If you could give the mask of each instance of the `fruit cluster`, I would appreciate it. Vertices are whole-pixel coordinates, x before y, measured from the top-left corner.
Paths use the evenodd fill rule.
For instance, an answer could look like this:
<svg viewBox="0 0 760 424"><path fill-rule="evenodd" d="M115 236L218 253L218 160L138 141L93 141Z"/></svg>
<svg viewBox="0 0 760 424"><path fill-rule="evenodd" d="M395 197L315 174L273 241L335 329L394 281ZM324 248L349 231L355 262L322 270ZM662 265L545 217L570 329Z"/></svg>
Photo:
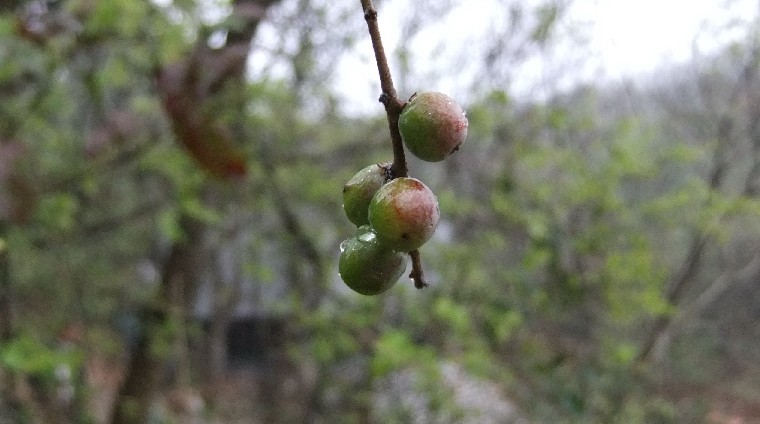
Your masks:
<svg viewBox="0 0 760 424"><path fill-rule="evenodd" d="M343 187L343 206L348 219L358 227L354 236L342 242L340 247L339 272L345 284L358 293L365 295L374 295L384 292L397 282L407 265L406 254L419 248L429 240L435 232L440 216L437 198L427 186L415 178L393 176L391 163L378 163L366 167L354 175ZM447 95L435 92L426 92L413 96L403 109L399 117L398 129L404 144L409 151L420 159L431 162L441 161L457 150L466 137L468 122L462 109Z"/></svg>

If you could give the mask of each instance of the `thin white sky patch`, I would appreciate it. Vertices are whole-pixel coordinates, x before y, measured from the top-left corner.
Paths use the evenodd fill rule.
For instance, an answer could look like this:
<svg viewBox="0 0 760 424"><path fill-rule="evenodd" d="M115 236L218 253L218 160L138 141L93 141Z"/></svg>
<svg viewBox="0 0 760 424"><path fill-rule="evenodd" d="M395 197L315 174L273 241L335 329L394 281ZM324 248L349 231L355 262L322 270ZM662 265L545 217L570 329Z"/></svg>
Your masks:
<svg viewBox="0 0 760 424"><path fill-rule="evenodd" d="M561 22L558 38L544 56L535 55L518 68L511 89L517 97L542 97L542 90L568 89L579 83L613 81L649 73L663 66L688 62L699 56L708 55L721 47L746 37L744 30L726 31L732 24L749 22L758 15L758 0L576 0L571 3L568 20ZM429 90L444 91L456 98L467 94L483 48L482 44L488 39L488 30L499 23L493 19L503 20L504 13L495 13L501 2L494 0L466 0L454 6L454 12L419 33L410 45L415 75L410 85L430 81L427 87L405 87L409 90ZM368 35L336 67L336 88L351 110L369 113L383 110L376 100L380 91ZM404 0L388 0L380 11L380 25L387 53L391 54L399 43L400 29L397 25L406 10ZM588 40L586 45L570 38L573 32ZM361 19L361 12L357 10L356 19ZM440 45L446 46L443 50L435 50ZM391 56L391 67L396 59ZM400 92L401 97L410 93Z"/></svg>
<svg viewBox="0 0 760 424"><path fill-rule="evenodd" d="M718 34L733 20L747 19L757 15L757 0L742 0L727 2L723 0L586 0L576 2L573 7L573 15L591 21L593 26L589 51L594 56L592 60L610 77L629 75L652 71L663 65L686 62L692 59L694 54L710 53L730 40L718 38Z"/></svg>

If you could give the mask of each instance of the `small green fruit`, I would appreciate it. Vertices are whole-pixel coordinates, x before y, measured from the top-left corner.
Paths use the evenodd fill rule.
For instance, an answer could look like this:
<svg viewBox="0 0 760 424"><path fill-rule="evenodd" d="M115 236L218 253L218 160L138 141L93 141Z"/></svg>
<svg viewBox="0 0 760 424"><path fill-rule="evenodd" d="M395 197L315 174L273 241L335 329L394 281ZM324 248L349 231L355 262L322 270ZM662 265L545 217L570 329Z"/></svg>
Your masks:
<svg viewBox="0 0 760 424"><path fill-rule="evenodd" d="M431 162L441 161L457 150L467 137L468 121L463 110L448 96L442 93L434 92L424 92L413 97L404 108L400 115L398 126L403 141L411 153L423 160Z"/></svg>
<svg viewBox="0 0 760 424"><path fill-rule="evenodd" d="M349 288L363 295L377 295L387 290L396 283L406 268L407 263L406 255L391 250L380 244L374 231L369 226L362 226L355 236L342 242L340 247L341 251L339 262L339 272L342 279Z"/></svg>
<svg viewBox="0 0 760 424"><path fill-rule="evenodd" d="M433 236L439 220L440 213L436 197L428 187L419 180L412 178L397 178L386 184L377 191L369 206L369 218L370 224L375 230L379 240L393 250L407 252L417 249Z"/></svg>
<svg viewBox="0 0 760 424"><path fill-rule="evenodd" d="M361 226L369 223L368 218L368 207L372 198L377 191L388 180L387 175L391 164L389 163L380 163L371 165L361 170L352 177L343 187L343 205L346 215L351 222L357 226Z"/></svg>

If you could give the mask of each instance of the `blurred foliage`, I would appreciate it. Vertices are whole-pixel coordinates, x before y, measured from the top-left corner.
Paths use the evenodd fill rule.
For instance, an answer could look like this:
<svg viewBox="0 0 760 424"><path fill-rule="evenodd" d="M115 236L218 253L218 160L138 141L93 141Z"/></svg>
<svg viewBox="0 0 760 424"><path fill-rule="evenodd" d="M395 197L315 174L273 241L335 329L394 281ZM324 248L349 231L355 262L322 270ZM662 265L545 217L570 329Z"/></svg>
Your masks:
<svg viewBox="0 0 760 424"><path fill-rule="evenodd" d="M56 369L62 366L70 366L75 369L81 366L82 359L81 352L68 352L56 350L50 348L28 336L21 336L4 346L0 354L1 359L4 367L15 372L20 372L40 377L44 379L51 380L55 379Z"/></svg>
<svg viewBox="0 0 760 424"><path fill-rule="evenodd" d="M751 387L743 401L758 403L756 328L760 203L758 199L757 80L758 66L752 41L705 60L705 71L676 69L634 91L619 92L613 87L583 87L540 100L514 99L503 79L508 59L520 63L553 42L567 2L547 2L534 7L506 1L504 12L516 26L509 38L495 37L482 72L494 74L467 107L471 134L461 150L443 164L425 164L410 158L411 173L425 181L438 196L443 219L435 238L421 250L431 287L417 292L406 278L384 295L371 298L356 295L341 284L336 269L339 243L354 231L342 213L340 188L359 168L390 159L387 124L380 108L370 116L347 114L330 82L335 61L365 35L358 4L338 5L323 1L283 1L268 10L268 22L252 43L251 68L244 84L224 86L197 106L232 134L248 174L232 182L213 177L188 155L156 88L156 71L188 58L197 46L213 49L235 24L228 1L36 0L0 12L0 376L50 378L61 363L85 375L95 358L106 357L124 367L145 327L139 312L145 307L167 307L170 318L156 329L152 352L165 363L160 390L165 399L182 385L210 387L204 414L228 418L249 403L262 422L508 422L523 417L535 422L668 423L701 421L722 389ZM248 374L227 368L222 383L209 377L214 339L210 327L236 318L280 323L262 343L256 393L230 393L234 378ZM172 249L186 241L190 252L183 278L195 283L185 292L160 297ZM413 49L402 44L397 48L406 85L425 78L415 73ZM665 319L664 342L654 356L640 357L656 321ZM60 330L74 323L85 328L72 349ZM405 23L409 43L427 17L410 15ZM77 377L78 388L94 400L98 382ZM1 383L0 406L13 404L17 390ZM72 416L89 419L91 407L84 401ZM446 1L435 12L442 19L455 5ZM680 296L669 295L679 280L688 281ZM20 409L45 408L22 397Z"/></svg>

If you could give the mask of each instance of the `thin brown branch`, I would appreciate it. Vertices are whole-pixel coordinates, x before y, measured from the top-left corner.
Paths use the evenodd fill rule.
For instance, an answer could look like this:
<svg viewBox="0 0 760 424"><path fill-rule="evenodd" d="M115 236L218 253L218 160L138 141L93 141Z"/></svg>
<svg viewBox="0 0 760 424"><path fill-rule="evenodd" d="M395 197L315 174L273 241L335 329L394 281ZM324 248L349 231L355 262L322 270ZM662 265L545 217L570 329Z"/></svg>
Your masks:
<svg viewBox="0 0 760 424"><path fill-rule="evenodd" d="M398 120L405 103L398 99L380 34L376 11L371 0L361 0L365 18L371 38L379 75L382 93L379 100L385 107L393 149L394 160L391 169L393 178L408 176L408 169L406 163L402 140L398 128Z"/></svg>
<svg viewBox="0 0 760 424"><path fill-rule="evenodd" d="M665 297L670 305L680 307L684 296L688 289L693 285L702 264L703 253L706 249L710 240L709 228L695 229L688 252L680 268L670 281L665 291ZM706 180L710 190L720 191L729 169L728 152L737 142L733 132L737 121L725 113L718 121L716 131L716 137L719 142L713 157L712 166ZM657 348L667 337L667 333L677 315L659 315L653 323L642 344L642 348L637 357L638 362L643 362L649 360ZM746 62L743 68L742 75L732 88L728 102L733 105L752 83L756 66L756 54ZM755 170L753 166L745 183L742 195L746 195L752 192L751 179ZM750 114L750 118L756 117Z"/></svg>
<svg viewBox="0 0 760 424"><path fill-rule="evenodd" d="M427 287L428 283L426 282L421 264L421 262L419 250L415 250L409 253L412 261L412 270L409 276L413 281L415 288L420 289Z"/></svg>
<svg viewBox="0 0 760 424"><path fill-rule="evenodd" d="M394 178L408 176L408 170L406 162L402 139L398 127L399 117L405 103L401 103L398 99L389 97L384 94L380 96L380 100L385 106L391 139L394 159L391 169L391 173Z"/></svg>
<svg viewBox="0 0 760 424"><path fill-rule="evenodd" d="M398 128L399 117L406 103L398 99L394 86L388 61L384 49L377 19L378 15L371 0L361 0L364 16L368 26L377 65L382 93L379 100L385 107L392 145L394 159L391 168L391 176L395 178L408 176L408 172L402 138ZM412 269L410 276L416 288L420 289L428 286L422 269L419 251L415 250L409 253L412 261Z"/></svg>
<svg viewBox="0 0 760 424"><path fill-rule="evenodd" d="M0 343L4 343L10 341L13 335L12 314L14 308L11 298L12 289L11 284L10 259L8 248L4 239L6 235L8 224L0 221ZM0 390L2 390L2 385L0 385Z"/></svg>
<svg viewBox="0 0 760 424"><path fill-rule="evenodd" d="M700 234L693 239L688 253L681 267L669 286L666 293L666 298L670 305L678 305L682 295L686 288L696 275L701 262L702 254L707 245L707 236ZM648 333L637 358L639 362L647 361L655 350L671 322L674 317L667 315L661 315L656 319Z"/></svg>
<svg viewBox="0 0 760 424"><path fill-rule="evenodd" d="M171 313L173 309L186 310L187 304L177 303L176 293L185 293L188 299L198 281L193 277L198 271L193 268L194 254L201 245L199 240L202 236L203 224L184 214L179 221L185 236L174 243L168 258L162 267L160 285L152 300L143 305L138 312L140 331L135 345L130 349L131 353L123 383L118 393L117 402L112 413L111 424L121 424L147 422L152 399L160 385L161 368L166 360L155 354L152 348L159 338L161 333L160 329L165 327L172 317Z"/></svg>
<svg viewBox="0 0 760 424"><path fill-rule="evenodd" d="M114 215L96 222L83 225L82 233L85 237L91 237L117 230L133 223L148 216L153 215L166 205L160 201L152 201L135 207L130 211L120 215Z"/></svg>
<svg viewBox="0 0 760 424"><path fill-rule="evenodd" d="M383 46L378 23L378 15L373 5L371 0L361 0L364 13L364 17L367 23L374 51L381 84L381 89L384 94L395 98L396 94L392 79L390 70Z"/></svg>
<svg viewBox="0 0 760 424"><path fill-rule="evenodd" d="M267 180L269 190L274 200L275 210L284 229L289 236L293 247L297 249L301 257L313 271L313 278L317 282L311 281L307 283L301 278L297 278L298 288L303 296L305 311L313 311L320 302L322 293L320 289L326 282L326 273L323 259L317 244L308 233L302 221L293 210L288 200L288 196L277 179L274 166L271 162L264 160L263 165L266 172L270 176ZM268 157L268 152L263 155ZM265 150L264 146L260 147Z"/></svg>
<svg viewBox="0 0 760 424"><path fill-rule="evenodd" d="M687 322L697 316L705 310L722 295L732 287L734 283L747 281L760 272L760 257L756 257L738 269L728 269L717 278L693 301L682 309L673 319L671 326L684 322Z"/></svg>

